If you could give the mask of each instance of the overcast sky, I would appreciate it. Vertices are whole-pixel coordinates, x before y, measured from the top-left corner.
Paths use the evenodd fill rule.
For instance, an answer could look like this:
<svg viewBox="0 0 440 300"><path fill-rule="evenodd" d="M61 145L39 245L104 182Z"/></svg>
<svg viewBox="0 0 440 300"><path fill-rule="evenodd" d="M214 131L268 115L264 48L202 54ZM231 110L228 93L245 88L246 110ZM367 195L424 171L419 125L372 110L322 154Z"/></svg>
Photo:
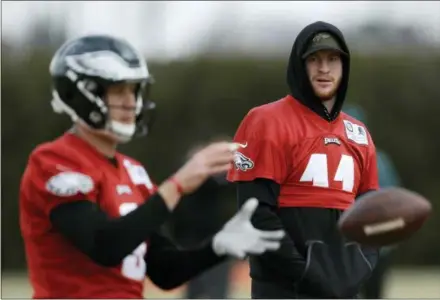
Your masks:
<svg viewBox="0 0 440 300"><path fill-rule="evenodd" d="M126 38L139 47L150 52L166 50L168 56L178 56L190 53L209 33L210 28L220 28L233 21L236 28L251 28L257 24L283 23L287 28L290 24L303 26L317 20L333 22L338 26L346 26L359 24L369 19L378 18L401 24L413 24L429 32L433 39L440 43L440 1L303 1L205 1L173 1L155 2L151 1L147 3L127 1L123 2L91 1L84 2L52 1L2 1L2 33L9 38L19 39L23 37L35 19L39 17L47 18L50 12L51 19L66 22L69 35L76 36L88 33L110 33Z"/></svg>

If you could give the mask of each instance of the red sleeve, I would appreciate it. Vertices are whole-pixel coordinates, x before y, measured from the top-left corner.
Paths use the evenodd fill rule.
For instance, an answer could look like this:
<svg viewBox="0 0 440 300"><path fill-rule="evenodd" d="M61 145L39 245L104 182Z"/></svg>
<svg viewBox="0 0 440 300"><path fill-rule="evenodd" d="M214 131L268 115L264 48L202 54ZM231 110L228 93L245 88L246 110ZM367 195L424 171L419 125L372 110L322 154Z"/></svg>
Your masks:
<svg viewBox="0 0 440 300"><path fill-rule="evenodd" d="M379 190L378 175L378 169L377 164L376 149L373 141L370 135L369 137L369 144L367 156L366 161L366 165L363 171L360 181L360 187L358 191L359 195L367 192L371 190Z"/></svg>
<svg viewBox="0 0 440 300"><path fill-rule="evenodd" d="M274 122L268 122L263 112L258 110L249 112L240 125L233 140L241 144L241 148L236 151L234 162L234 168L229 171L227 178L230 182L241 181L251 181L257 178L264 178L273 180L279 184L283 182L287 176L289 163L284 151L283 140L279 138L282 134L274 128Z"/></svg>
<svg viewBox="0 0 440 300"><path fill-rule="evenodd" d="M27 175L24 182L24 188L28 193L28 197L40 207L47 215L56 206L60 204L81 200L89 200L93 202L97 201L98 187L98 177L78 159L69 155L45 150L47 151L38 151L32 154L30 158Z"/></svg>

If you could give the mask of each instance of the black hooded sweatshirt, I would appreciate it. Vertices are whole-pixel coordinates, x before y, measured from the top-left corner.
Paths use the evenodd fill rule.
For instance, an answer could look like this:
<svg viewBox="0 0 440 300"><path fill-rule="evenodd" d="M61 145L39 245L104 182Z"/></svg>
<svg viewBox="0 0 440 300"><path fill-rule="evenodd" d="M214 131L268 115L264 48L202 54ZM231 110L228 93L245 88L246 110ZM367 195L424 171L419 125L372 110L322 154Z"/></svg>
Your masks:
<svg viewBox="0 0 440 300"><path fill-rule="evenodd" d="M334 209L299 207L278 208L276 203L281 188L277 183L268 179L258 178L249 182L239 182L237 186L237 195L240 206L250 197L257 197L261 202L252 220L255 227L262 229L285 229L288 234L279 250L250 258L250 265L252 281L252 298L356 298L362 284L369 276L377 261L377 250L361 248L358 244L348 242L340 235L335 225L343 211ZM337 39L342 49L349 54L348 48L341 32L333 25L322 22L316 22L304 28L299 34L293 45L287 70L287 82L293 97L322 117L330 122L338 116L342 108L348 85L350 62L349 55L342 57L343 63L343 74L333 111L329 112L314 93L307 75L302 56L313 37L320 32L327 32Z"/></svg>

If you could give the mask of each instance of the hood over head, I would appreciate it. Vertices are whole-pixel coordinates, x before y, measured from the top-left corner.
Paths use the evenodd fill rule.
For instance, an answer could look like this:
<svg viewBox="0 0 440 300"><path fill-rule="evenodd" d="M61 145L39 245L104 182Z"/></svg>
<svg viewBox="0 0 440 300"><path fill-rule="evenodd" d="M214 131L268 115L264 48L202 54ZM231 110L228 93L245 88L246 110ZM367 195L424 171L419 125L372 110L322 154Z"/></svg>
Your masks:
<svg viewBox="0 0 440 300"><path fill-rule="evenodd" d="M324 118L330 121L334 120L340 113L346 94L349 80L350 60L350 54L342 32L335 26L326 22L318 21L307 26L299 33L293 45L289 60L287 71L287 82L289 86L291 95L296 99ZM313 39L319 33L329 33L337 42L343 55L341 55L343 66L343 75L337 93L335 104L332 112L328 112L321 100L315 95L306 71L304 55L308 52L309 45Z"/></svg>

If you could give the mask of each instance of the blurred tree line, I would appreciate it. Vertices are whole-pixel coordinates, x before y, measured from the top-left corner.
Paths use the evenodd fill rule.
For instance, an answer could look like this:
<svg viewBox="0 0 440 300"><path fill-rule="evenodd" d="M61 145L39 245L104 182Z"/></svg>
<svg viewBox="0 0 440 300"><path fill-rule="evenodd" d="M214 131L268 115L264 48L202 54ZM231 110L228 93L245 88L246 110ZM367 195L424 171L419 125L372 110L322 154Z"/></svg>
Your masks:
<svg viewBox="0 0 440 300"><path fill-rule="evenodd" d="M196 143L206 141L217 135L233 135L240 121L250 108L281 98L288 92L285 77L287 60L272 60L237 58L216 59L205 57L200 57L191 61L162 64L150 62L150 69L156 80L151 96L158 104L157 119L150 135L123 146L121 150L143 162L154 179L158 182L164 179L180 165L188 150ZM440 207L439 168L440 139L436 136L440 112L438 81L440 77L440 55L418 55L414 54L382 55L365 55L353 57L350 85L347 103L356 103L362 105L368 113L368 124L377 145L389 153L396 165L405 187L419 192L431 201L435 211ZM55 138L70 127L69 117L53 114L50 105L50 80L48 68L52 52L40 48L21 58L14 57L11 47L4 47L2 53L2 192L2 257L3 267L9 269L20 269L25 267L24 249L19 229L18 208L18 193L20 178L30 153L37 144ZM395 253L395 262L399 264L411 264L440 265L440 241L438 231L440 227L440 215L436 211L422 230L411 239L400 246ZM230 206L236 206L232 198Z"/></svg>

